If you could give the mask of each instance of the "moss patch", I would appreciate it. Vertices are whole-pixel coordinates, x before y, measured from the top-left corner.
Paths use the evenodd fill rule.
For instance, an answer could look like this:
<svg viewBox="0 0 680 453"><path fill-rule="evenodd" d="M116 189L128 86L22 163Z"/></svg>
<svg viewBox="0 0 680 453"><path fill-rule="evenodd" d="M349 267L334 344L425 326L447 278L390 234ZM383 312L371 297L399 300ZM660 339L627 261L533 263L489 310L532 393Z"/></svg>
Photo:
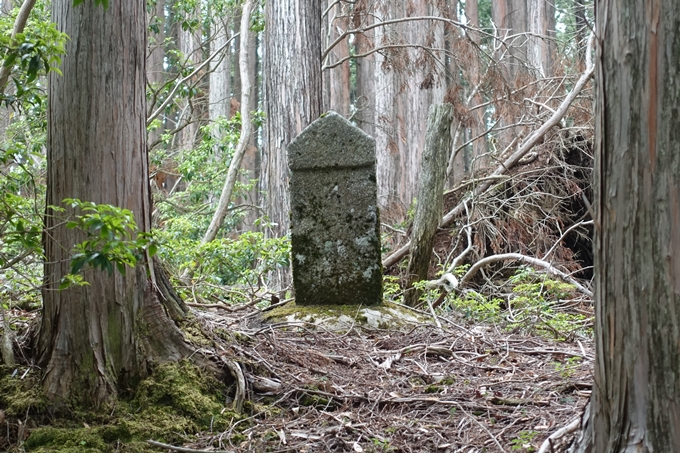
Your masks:
<svg viewBox="0 0 680 453"><path fill-rule="evenodd" d="M232 423L243 418L225 405L227 388L224 384L187 361L158 364L150 377L140 382L131 399L119 400L98 412L71 409L67 417L59 418L48 417L45 403L37 377L30 384L23 384L28 380L9 379L7 370L0 368L0 409L4 410L8 418L24 419L27 407L31 408L31 420L44 420L45 425L31 429L24 445L25 452L61 452L65 453L112 452L144 453L159 451L145 443L149 439L180 445L196 434L210 432L220 433L226 431ZM244 429L249 425L242 423L238 429ZM1 451L6 445L0 445Z"/></svg>
<svg viewBox="0 0 680 453"><path fill-rule="evenodd" d="M25 418L28 412L29 415L44 411L47 406L47 401L44 397L40 386L39 377L36 369L30 369L26 367L11 367L0 365L0 409L2 409L7 417L18 417Z"/></svg>
<svg viewBox="0 0 680 453"><path fill-rule="evenodd" d="M385 303L379 306L341 305L329 305L301 306L293 302L264 313L261 318L264 323L289 322L301 321L318 325L331 330L344 330L355 325L381 329L397 329L411 326L415 323L420 323L426 320L416 313L390 303Z"/></svg>

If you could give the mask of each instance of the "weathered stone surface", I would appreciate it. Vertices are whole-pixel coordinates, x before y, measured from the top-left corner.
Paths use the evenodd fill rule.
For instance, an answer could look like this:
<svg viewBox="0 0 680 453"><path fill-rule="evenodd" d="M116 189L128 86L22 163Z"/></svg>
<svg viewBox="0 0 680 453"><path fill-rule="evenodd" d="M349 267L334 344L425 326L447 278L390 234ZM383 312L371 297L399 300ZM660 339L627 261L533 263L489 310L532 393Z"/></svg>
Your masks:
<svg viewBox="0 0 680 453"><path fill-rule="evenodd" d="M291 228L293 279L297 305L330 304L379 304L382 299L382 274L375 166L375 140L334 112L329 112L309 125L288 147L288 159L290 168Z"/></svg>

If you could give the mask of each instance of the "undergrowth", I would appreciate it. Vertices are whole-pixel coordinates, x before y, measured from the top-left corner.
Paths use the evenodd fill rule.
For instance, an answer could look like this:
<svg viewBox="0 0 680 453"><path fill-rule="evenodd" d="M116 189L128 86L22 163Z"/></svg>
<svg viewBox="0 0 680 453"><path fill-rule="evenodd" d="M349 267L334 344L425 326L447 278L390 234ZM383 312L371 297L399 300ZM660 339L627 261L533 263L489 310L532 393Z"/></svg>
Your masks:
<svg viewBox="0 0 680 453"><path fill-rule="evenodd" d="M441 313L449 313L456 312L470 322L483 322L497 324L507 331L529 335L536 335L560 341L571 339L575 336L592 336L591 319L586 315L564 308L564 301L572 299L575 292L574 285L553 279L548 275L534 270L528 267L519 267L498 291L488 294L472 290L449 293L440 308ZM424 293L423 298L437 299L437 291L431 290ZM460 276L467 268L462 267L456 271Z"/></svg>

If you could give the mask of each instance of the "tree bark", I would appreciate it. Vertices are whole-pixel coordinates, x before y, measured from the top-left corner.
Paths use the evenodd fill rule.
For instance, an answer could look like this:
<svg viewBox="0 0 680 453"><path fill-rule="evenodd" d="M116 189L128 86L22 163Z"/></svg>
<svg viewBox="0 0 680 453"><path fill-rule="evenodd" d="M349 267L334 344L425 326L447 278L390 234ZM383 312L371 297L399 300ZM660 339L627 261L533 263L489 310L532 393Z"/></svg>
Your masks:
<svg viewBox="0 0 680 453"><path fill-rule="evenodd" d="M58 205L67 197L114 205L130 209L134 214L140 231L150 231L150 204L146 142L145 69L146 41L145 3L140 0L121 0L106 10L87 1L74 8L72 0L55 0L52 4L52 17L59 29L70 36L61 68L63 75L50 72L49 81L47 203L45 243L45 274L42 320L37 342L38 362L44 371L43 386L48 398L94 404L105 402L147 374L150 362L157 360L177 360L192 353L164 306L156 285L164 287L164 281L152 278L163 271L149 262L127 270L126 275L95 270L86 270L84 276L89 285L57 290L60 278L69 272L70 255L74 245L83 240L83 234L74 229L68 229L49 206ZM173 304L169 311L176 317L182 317L182 306Z"/></svg>
<svg viewBox="0 0 680 453"><path fill-rule="evenodd" d="M471 98L469 103L470 107L479 105L483 102L483 98L479 91L479 87L481 80L482 67L479 52L473 51L471 57L471 61L467 62L468 76L471 90L477 90ZM483 159L487 146L487 137L481 137L474 141L471 146L464 150L463 160L463 173L470 171L472 162L477 159ZM469 112L472 119L469 129L469 133L471 137L476 137L482 134L486 129L486 125L484 119L484 109L479 108ZM479 12L478 8L479 4L478 0L467 0L465 4L465 10L470 26L479 28ZM465 30L470 39L475 45L480 46L481 42L481 37L479 32L475 30Z"/></svg>
<svg viewBox="0 0 680 453"><path fill-rule="evenodd" d="M407 290L405 297L405 304L412 306L416 305L422 292L413 288L415 282L427 279L434 237L442 215L443 197L443 190L449 153L451 149L451 127L453 119L453 106L448 103L431 105L427 126L426 141L420 168L420 179L416 209L413 225L410 253L410 259L407 273L408 277Z"/></svg>
<svg viewBox="0 0 680 453"><path fill-rule="evenodd" d="M573 13L575 17L576 27L576 38L578 49L578 53L579 59L582 63L585 62L586 48L586 42L589 31L588 28L588 23L586 16L585 0L573 0Z"/></svg>
<svg viewBox="0 0 680 453"><path fill-rule="evenodd" d="M264 63L266 123L260 182L260 192L264 202L264 208L271 225L265 232L271 237L282 237L289 233L289 209L287 145L308 125L320 116L322 103L321 54L321 2L317 0L279 0L266 2L265 53ZM276 276L272 276L275 286L284 287L290 282L290 269L282 269Z"/></svg>
<svg viewBox="0 0 680 453"><path fill-rule="evenodd" d="M350 111L350 62L349 60L322 73L323 81L323 111L332 110L349 119ZM324 33L326 46L335 41L342 32L349 28L349 15L348 11L349 5L341 3L337 3L331 7L323 21L325 28ZM333 48L329 53L324 64L331 64L350 55L349 40L345 39ZM328 5L336 2L334 0L327 0Z"/></svg>
<svg viewBox="0 0 680 453"><path fill-rule="evenodd" d="M215 121L221 117L229 118L230 114L230 104L232 92L231 77L231 63L232 57L231 46L228 46L222 50L222 55L214 59L210 64L209 87L209 121ZM210 44L210 53L213 54L226 45L228 41L231 30L231 17L223 18L219 17L214 19L212 33L214 36ZM222 135L218 134L218 139Z"/></svg>
<svg viewBox="0 0 680 453"><path fill-rule="evenodd" d="M175 138L177 146L181 152L192 148L196 145L198 138L200 110L201 104L207 102L207 99L200 99L197 95L190 98L180 106L177 116L177 126L187 123L187 125L177 132ZM183 63L189 67L196 67L202 62L201 41L201 31L200 26L193 30L189 28L185 30L181 27L181 21L185 20L189 21L199 19L201 15L200 9L202 3L196 3L196 9L188 13L186 17L181 16L177 18L179 22L175 25L177 28L177 46L183 57ZM206 72L202 71L186 83L189 85L195 85Z"/></svg>
<svg viewBox="0 0 680 453"><path fill-rule="evenodd" d="M375 86L376 62L374 53L356 60L356 82L354 102L356 109L354 117L357 125L369 135L375 137ZM353 7L351 24L353 29L358 29L373 23L373 17L368 8L369 0L357 0ZM374 48L375 30L371 29L355 35L355 54L365 53Z"/></svg>
<svg viewBox="0 0 680 453"><path fill-rule="evenodd" d="M504 41L505 45L501 47L498 57L501 57L503 71L507 81L512 86L517 77L521 74L523 67L527 61L527 42L526 38L527 26L527 0L502 0L498 0L491 3L492 7L492 18L497 29L498 37ZM543 1L541 0L528 0L529 1Z"/></svg>
<svg viewBox="0 0 680 453"><path fill-rule="evenodd" d="M680 84L680 11L674 1L631 2L616 0L602 0L597 5L597 33L603 40L598 53L597 69L595 186L597 212L595 249L596 359L590 425L594 431L576 451L609 452L680 452L680 378L678 374L680 330L680 162L677 155L680 144Z"/></svg>
<svg viewBox="0 0 680 453"><path fill-rule="evenodd" d="M527 28L529 33L527 40L527 53L529 65L542 77L551 77L553 72L552 67L553 54L556 50L554 39L555 37L555 8L553 0L527 0L528 24Z"/></svg>
<svg viewBox="0 0 680 453"><path fill-rule="evenodd" d="M382 220L389 223L397 223L405 220L417 189L419 168L425 142L425 131L422 125L427 124L429 106L434 102L441 102L447 89L442 69L446 67L443 56L437 51L405 46L377 53L374 88L375 98L375 132L377 163L378 199ZM417 43L436 49L444 49L444 26L437 21L413 21L375 28L375 46L411 44ZM446 14L426 0L411 1L401 0L379 0L375 5L374 22L414 16L445 16Z"/></svg>
<svg viewBox="0 0 680 453"><path fill-rule="evenodd" d="M147 13L147 21L156 23L159 26L158 33L151 32L148 41L147 68L147 83L151 86L153 90L158 90L165 81L165 72L164 68L165 52L165 17L164 10L165 4L164 0L156 0L156 5L153 11ZM147 141L150 145L159 141L165 129L161 126L148 132L148 137Z"/></svg>
<svg viewBox="0 0 680 453"><path fill-rule="evenodd" d="M261 46L258 34L252 33L249 41L248 52L249 56L248 61L248 72L252 87L251 91L249 109L250 113L258 110L261 82L258 78L260 70L260 58L258 57ZM251 180L259 180L260 174L261 147L257 138L258 133L254 130L251 134L241 166L242 173L240 176L241 183L245 185L251 184ZM249 230L253 231L259 228L256 224L256 220L261 218L262 214L258 209L246 209L240 224L240 230ZM259 206L259 192L256 183L250 190L244 193L237 199L236 203L239 204L254 206Z"/></svg>

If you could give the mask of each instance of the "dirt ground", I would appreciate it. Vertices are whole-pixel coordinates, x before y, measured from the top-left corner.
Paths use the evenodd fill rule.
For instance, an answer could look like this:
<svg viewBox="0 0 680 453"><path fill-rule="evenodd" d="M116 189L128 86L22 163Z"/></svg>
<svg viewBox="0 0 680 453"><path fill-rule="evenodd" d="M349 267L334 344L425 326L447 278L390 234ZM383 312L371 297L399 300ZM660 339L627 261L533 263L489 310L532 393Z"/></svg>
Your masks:
<svg viewBox="0 0 680 453"><path fill-rule="evenodd" d="M216 347L226 357L241 363L248 385L247 398L254 402L254 416L236 423L227 432L207 434L185 448L210 450L217 444L223 451L244 452L536 452L549 436L579 418L590 394L592 383L593 343L585 337L563 342L519 335L492 325L464 325L457 315L439 317L441 328L432 322L415 324L396 330L367 329L358 325L343 332L333 332L302 323L276 323L268 326L254 321L254 314L233 315L201 310L196 313L206 330L236 332L238 342L222 340L215 334ZM551 442L546 452L562 451L573 436L571 432ZM250 426L242 432L237 426L245 422Z"/></svg>

